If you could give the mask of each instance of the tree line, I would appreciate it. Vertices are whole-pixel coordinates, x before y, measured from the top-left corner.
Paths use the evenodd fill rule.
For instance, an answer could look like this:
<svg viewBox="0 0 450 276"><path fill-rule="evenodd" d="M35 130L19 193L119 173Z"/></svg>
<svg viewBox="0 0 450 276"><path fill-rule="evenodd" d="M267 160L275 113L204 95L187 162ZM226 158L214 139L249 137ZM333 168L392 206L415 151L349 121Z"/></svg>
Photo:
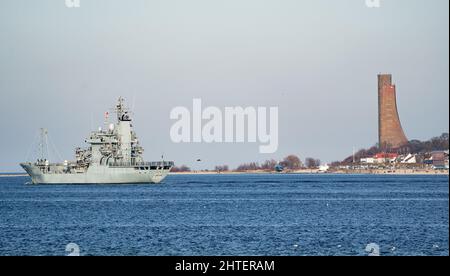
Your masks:
<svg viewBox="0 0 450 276"><path fill-rule="evenodd" d="M256 171L260 171L258 170L267 171L274 171L276 166L281 165L283 169L290 170L309 169L313 169L318 168L321 164L320 159L309 157L305 158L304 163L298 156L291 154L282 159L282 161L278 161L271 159L265 161L261 163L255 162L244 163L238 166L234 169L230 169L228 165L223 165L215 166L213 171L220 172L237 171L235 172ZM184 165L178 167L173 167L171 172L190 172L191 170L188 166Z"/></svg>
<svg viewBox="0 0 450 276"><path fill-rule="evenodd" d="M422 154L429 153L435 151L442 151L449 150L449 133L444 133L440 136L434 137L426 141L414 140L409 141L408 143L400 148L394 149L387 149L381 150L379 145L375 145L367 149L362 149L357 152L353 155L349 156L342 161L337 161L332 163L332 166L335 166L343 164L349 164L353 162L353 158L357 162L359 162L361 158L371 157L378 153L382 151L399 153L404 154L410 153L413 154Z"/></svg>

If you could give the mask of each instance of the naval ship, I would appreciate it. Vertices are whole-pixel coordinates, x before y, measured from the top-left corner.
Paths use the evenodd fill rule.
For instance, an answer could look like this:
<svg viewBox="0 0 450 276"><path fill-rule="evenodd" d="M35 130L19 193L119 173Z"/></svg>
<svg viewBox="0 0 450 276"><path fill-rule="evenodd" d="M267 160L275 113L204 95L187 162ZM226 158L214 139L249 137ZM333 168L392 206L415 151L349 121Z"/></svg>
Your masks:
<svg viewBox="0 0 450 276"><path fill-rule="evenodd" d="M130 111L125 107L123 98L119 98L114 110L117 117L117 122L109 124L106 128L91 132L90 136L85 141L89 146L85 148L76 148L75 152L76 160L71 162L65 161L62 163L50 163L49 160L42 158L33 163L21 163L22 168L26 171L31 178L33 184L117 184L140 183L160 183L167 175L174 164L172 161L166 161L144 162L142 155L144 150L140 145L136 134L132 128ZM106 125L109 113L105 113Z"/></svg>

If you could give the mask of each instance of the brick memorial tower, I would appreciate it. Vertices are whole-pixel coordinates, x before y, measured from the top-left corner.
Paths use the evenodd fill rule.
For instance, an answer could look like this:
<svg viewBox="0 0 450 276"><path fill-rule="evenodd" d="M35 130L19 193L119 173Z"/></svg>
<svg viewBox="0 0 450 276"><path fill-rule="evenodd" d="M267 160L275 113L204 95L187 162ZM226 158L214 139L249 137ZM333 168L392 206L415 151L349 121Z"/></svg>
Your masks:
<svg viewBox="0 0 450 276"><path fill-rule="evenodd" d="M402 128L397 109L396 94L396 87L392 83L392 75L388 74L378 75L378 98L379 118L378 116L379 124L379 145L382 150L399 148L407 144L408 140Z"/></svg>

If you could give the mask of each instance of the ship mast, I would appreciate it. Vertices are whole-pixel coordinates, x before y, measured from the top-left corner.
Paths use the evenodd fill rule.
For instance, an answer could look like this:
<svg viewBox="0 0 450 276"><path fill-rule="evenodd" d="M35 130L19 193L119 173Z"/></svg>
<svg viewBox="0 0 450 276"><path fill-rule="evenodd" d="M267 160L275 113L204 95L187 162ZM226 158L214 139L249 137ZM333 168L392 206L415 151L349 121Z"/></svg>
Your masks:
<svg viewBox="0 0 450 276"><path fill-rule="evenodd" d="M40 132L39 151L39 157L41 160L45 160L46 158L45 150L46 152L46 149L48 154L48 141L47 136L48 132L47 129L43 128L40 128Z"/></svg>
<svg viewBox="0 0 450 276"><path fill-rule="evenodd" d="M132 147L131 134L131 118L129 114L128 110L124 105L124 101L122 97L119 97L118 102L116 106L117 120L118 118L117 129L117 134L119 142L119 149L122 160L125 163L129 163L133 162L131 154Z"/></svg>
<svg viewBox="0 0 450 276"><path fill-rule="evenodd" d="M124 104L124 100L122 97L118 97L118 102L116 106L115 111L116 112L118 121L131 121L128 110L125 106Z"/></svg>

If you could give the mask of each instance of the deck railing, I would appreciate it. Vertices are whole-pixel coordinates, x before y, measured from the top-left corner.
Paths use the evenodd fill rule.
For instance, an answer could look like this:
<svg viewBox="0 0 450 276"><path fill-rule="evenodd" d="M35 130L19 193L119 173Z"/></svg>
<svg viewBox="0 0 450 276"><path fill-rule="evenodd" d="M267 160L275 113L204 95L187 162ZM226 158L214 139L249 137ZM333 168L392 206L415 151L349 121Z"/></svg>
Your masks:
<svg viewBox="0 0 450 276"><path fill-rule="evenodd" d="M116 162L112 164L108 165L111 167L147 167L145 166L154 167L170 167L174 166L174 162L172 161L155 161L151 162Z"/></svg>

